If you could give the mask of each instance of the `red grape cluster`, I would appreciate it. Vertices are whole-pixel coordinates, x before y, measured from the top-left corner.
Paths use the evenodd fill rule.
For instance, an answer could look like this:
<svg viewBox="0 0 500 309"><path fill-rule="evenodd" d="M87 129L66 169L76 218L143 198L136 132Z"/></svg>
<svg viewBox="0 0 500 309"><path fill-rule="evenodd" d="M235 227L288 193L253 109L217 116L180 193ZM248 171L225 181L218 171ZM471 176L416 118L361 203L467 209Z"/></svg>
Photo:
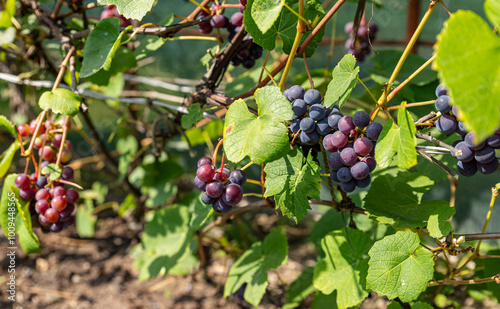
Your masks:
<svg viewBox="0 0 500 309"><path fill-rule="evenodd" d="M376 34L378 31L378 25L374 23L370 23L368 27L365 25L359 25L357 32L357 38L353 45L354 36L353 33L353 22L350 22L345 25L344 30L349 36L345 43L345 47L348 53L352 54L360 62L364 61L365 57L369 55L371 51L370 44L372 42L375 40Z"/></svg>
<svg viewBox="0 0 500 309"><path fill-rule="evenodd" d="M215 212L221 213L225 213L231 210L231 208L240 202L243 196L243 190L241 187L246 181L246 174L241 170L237 169L232 172L227 168L221 168L216 170L210 158L206 157L201 157L198 162L198 167L194 181L195 186L201 191L203 191L201 198L203 203L208 205L211 204Z"/></svg>
<svg viewBox="0 0 500 309"><path fill-rule="evenodd" d="M73 214L75 208L74 204L78 202L79 198L79 192L72 188L65 189L64 185L58 182L54 182L49 185L47 181L49 175L41 176L37 177L36 173L29 176L23 173L18 175L15 180L15 184L20 190L20 197L26 201L30 201L30 210L32 217L32 221L35 226L37 222L46 230L56 233L60 232L65 226L69 226L73 224L75 220ZM71 167L65 167L62 172L61 178L65 180L72 180L74 172ZM44 165L48 165L47 161Z"/></svg>
<svg viewBox="0 0 500 309"><path fill-rule="evenodd" d="M126 27L130 25L131 25L131 20L126 18L122 15L120 15L115 5L106 6L108 5L106 5L101 13L101 20L110 17L115 17L119 18L121 23L121 27Z"/></svg>
<svg viewBox="0 0 500 309"><path fill-rule="evenodd" d="M500 128L492 135L482 142L477 141L476 135L473 131L469 131L465 128L465 124L456 118L460 118L460 111L458 107L451 104L451 99L447 94L447 90L442 83L436 88L436 94L437 98L435 104L436 109L443 114L438 119L435 124L438 131L444 134L449 135L455 132L462 137L451 145L463 153L457 156L453 153L454 157L458 159L457 168L460 174L468 177L475 175L478 171L483 174L490 174L494 172L498 169L499 165L498 159L496 155L495 149L500 149Z"/></svg>
<svg viewBox="0 0 500 309"><path fill-rule="evenodd" d="M227 28L229 34L228 39L231 41L238 32L243 24L243 12L246 7L247 0L240 0L240 12L235 13L229 18L220 14L214 14L210 22L202 23L197 25L198 29L204 34L208 34L212 32L213 28L219 29L220 28ZM241 45L237 51L231 58L230 63L234 66L242 65L244 68L249 69L255 65L255 61L262 56L263 50L261 46L253 42L246 42ZM201 19L202 18L210 15L207 11L202 10L200 14ZM219 12L218 8L215 4L212 8L212 12ZM209 11L208 7L205 8Z"/></svg>

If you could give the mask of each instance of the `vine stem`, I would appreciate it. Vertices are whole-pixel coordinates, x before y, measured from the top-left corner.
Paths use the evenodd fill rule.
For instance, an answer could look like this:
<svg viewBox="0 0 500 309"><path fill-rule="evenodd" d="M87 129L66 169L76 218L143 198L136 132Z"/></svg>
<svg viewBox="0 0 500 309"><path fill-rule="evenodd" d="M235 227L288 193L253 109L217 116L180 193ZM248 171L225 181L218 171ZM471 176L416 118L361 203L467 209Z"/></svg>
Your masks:
<svg viewBox="0 0 500 309"><path fill-rule="evenodd" d="M323 143L323 139L322 137L320 145L323 158L323 162L325 167L325 170L328 175L328 178L327 178L329 190L331 196L332 202L335 202L336 201L336 197L333 188L333 182L329 174L330 174L330 169L328 163L327 154L326 156L326 151L324 148ZM335 207L336 211L339 211L338 205L334 204L334 209Z"/></svg>
<svg viewBox="0 0 500 309"><path fill-rule="evenodd" d="M497 274L497 275L487 278L480 279L460 280L445 279L441 281L433 281L428 283L428 287L431 287L441 285L466 285L479 284L493 282L500 282L500 274Z"/></svg>
<svg viewBox="0 0 500 309"><path fill-rule="evenodd" d="M308 67L306 58L307 58L305 53L304 52L303 56L305 68L308 76L311 87L311 89L314 89L314 84L310 71Z"/></svg>
<svg viewBox="0 0 500 309"><path fill-rule="evenodd" d="M405 104L407 105L398 105L392 106L387 108L388 111L397 109L405 107L405 108L410 107L423 106L427 105L434 104L436 100L432 100L428 101L420 102Z"/></svg>
<svg viewBox="0 0 500 309"><path fill-rule="evenodd" d="M62 157L62 153L64 149L65 142L67 138L68 128L69 116L66 116L64 122L63 126L63 130L61 142L59 149L58 156L57 155L56 165L59 166L61 162Z"/></svg>
<svg viewBox="0 0 500 309"><path fill-rule="evenodd" d="M486 218L483 228L482 233L484 234L486 231L487 226L489 222L494 204L496 199L498 195L498 188L500 187L500 183L493 187L492 190L492 194L489 209ZM476 248L476 253L479 254L479 250L482 242L480 239Z"/></svg>

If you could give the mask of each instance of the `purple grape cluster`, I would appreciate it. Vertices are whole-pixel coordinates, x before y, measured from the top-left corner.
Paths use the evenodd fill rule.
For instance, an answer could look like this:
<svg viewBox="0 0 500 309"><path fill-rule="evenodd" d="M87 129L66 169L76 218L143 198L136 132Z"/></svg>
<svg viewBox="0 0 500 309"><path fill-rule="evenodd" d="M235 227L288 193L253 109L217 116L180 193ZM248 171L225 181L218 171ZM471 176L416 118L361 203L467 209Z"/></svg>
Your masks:
<svg viewBox="0 0 500 309"><path fill-rule="evenodd" d="M229 18L220 14L217 14L213 16L210 22L202 23L197 25L198 29L204 34L208 34L212 32L213 28L227 28L229 34L228 39L231 41L238 32L243 24L244 15L242 13L246 7L247 0L240 0L241 7L240 8L240 12L236 12ZM230 62L233 66L237 66L242 65L244 68L249 69L255 65L255 61L261 57L263 53L263 50L261 46L253 42L244 42L238 49L235 54L231 57ZM202 18L208 16L210 13L203 11L199 14ZM216 12L218 11L216 5L211 9Z"/></svg>
<svg viewBox="0 0 500 309"><path fill-rule="evenodd" d="M223 167L216 170L211 159L207 157L201 157L198 162L198 167L194 181L195 187L202 191L201 199L204 204L211 205L215 212L222 213L229 212L233 206L237 205L241 200L243 196L243 190L241 187L246 181L246 174L241 170L237 169L231 172L228 168Z"/></svg>
<svg viewBox="0 0 500 309"><path fill-rule="evenodd" d="M376 37L376 33L379 31L377 23L371 23L367 28L364 24L359 26L357 32L357 40L353 43L354 38L353 29L353 22L350 22L345 25L344 30L349 36L345 43L345 47L348 53L352 54L359 62L363 62L364 60L371 52L370 43L374 41Z"/></svg>
<svg viewBox="0 0 500 309"><path fill-rule="evenodd" d="M436 89L436 94L437 98L435 104L436 109L443 115L436 121L435 125L439 132L448 135L457 132L462 138L454 142L452 146L461 151L462 155L456 156L452 153L458 160L457 165L458 172L463 175L469 177L475 175L478 171L483 174L490 174L496 171L499 167L499 163L494 149L500 149L500 128L492 135L482 142L478 142L475 133L466 129L465 124L456 118L460 118L460 111L458 107L452 105L451 99L447 94L447 90L442 83Z"/></svg>
<svg viewBox="0 0 500 309"><path fill-rule="evenodd" d="M79 199L79 195L78 191L72 188L66 189L64 185L58 182L54 182L50 184L47 181L49 175L37 177L36 173L29 176L23 173L18 175L15 180L15 185L20 189L20 197L26 201L30 201L30 212L32 216L32 221L34 226L40 226L44 230L56 233L60 232L63 228L74 224L75 219L73 215L75 208L75 204ZM65 167L62 172L61 178L68 181L72 179L74 174L73 168ZM50 164L48 161L43 161L42 166Z"/></svg>

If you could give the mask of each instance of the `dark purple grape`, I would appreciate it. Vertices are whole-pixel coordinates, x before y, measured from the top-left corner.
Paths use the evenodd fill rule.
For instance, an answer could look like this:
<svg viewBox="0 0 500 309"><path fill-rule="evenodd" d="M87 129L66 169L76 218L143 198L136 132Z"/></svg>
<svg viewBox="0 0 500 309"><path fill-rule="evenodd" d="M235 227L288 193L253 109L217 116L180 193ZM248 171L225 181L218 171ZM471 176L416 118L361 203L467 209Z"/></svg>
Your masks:
<svg viewBox="0 0 500 309"><path fill-rule="evenodd" d="M347 166L351 166L355 164L357 160L357 155L353 148L344 148L340 153L340 158L343 164Z"/></svg>
<svg viewBox="0 0 500 309"><path fill-rule="evenodd" d="M233 206L239 203L241 200L243 196L243 191L241 187L237 184L233 183L230 183L224 190L222 197L223 202L229 205Z"/></svg>
<svg viewBox="0 0 500 309"><path fill-rule="evenodd" d="M224 188L224 187L221 181L215 180L213 180L207 184L206 187L206 191L208 195L214 198L217 198L221 196L223 192Z"/></svg>
<svg viewBox="0 0 500 309"><path fill-rule="evenodd" d="M287 96L288 100L291 102L292 102L297 99L303 99L305 94L305 90L300 86L298 85L294 85L288 89Z"/></svg>
<svg viewBox="0 0 500 309"><path fill-rule="evenodd" d="M64 223L62 222L56 222L52 224L51 223L50 230L50 231L54 233L58 233L62 231L64 226Z"/></svg>
<svg viewBox="0 0 500 309"><path fill-rule="evenodd" d="M347 182L351 180L352 179L352 175L349 169L350 168L343 166L345 167L340 168L337 172L337 178L342 182Z"/></svg>
<svg viewBox="0 0 500 309"><path fill-rule="evenodd" d="M448 113L452 110L452 106L450 105L451 99L449 96L445 95L442 95L438 97L435 102L435 108L440 112L443 114L447 114Z"/></svg>
<svg viewBox="0 0 500 309"><path fill-rule="evenodd" d="M247 69L248 69L252 68L255 64L255 60L251 58L247 58L242 61L242 66Z"/></svg>
<svg viewBox="0 0 500 309"><path fill-rule="evenodd" d="M455 132L458 126L458 124L455 118L455 117L448 115L442 115L436 122L436 127L438 130L440 132L447 135L451 134Z"/></svg>
<svg viewBox="0 0 500 309"><path fill-rule="evenodd" d="M306 144L307 145L312 145L316 144L319 140L319 134L315 131L308 133L301 131L299 136L302 143Z"/></svg>
<svg viewBox="0 0 500 309"><path fill-rule="evenodd" d="M371 122L366 128L366 133L369 139L370 138L372 140L376 140L378 139L380 134L383 129L383 127L380 123L376 122Z"/></svg>
<svg viewBox="0 0 500 309"><path fill-rule="evenodd" d="M213 202L212 207L216 213L226 213L230 211L232 207L224 202L222 199L223 198L219 198L214 202Z"/></svg>
<svg viewBox="0 0 500 309"><path fill-rule="evenodd" d="M295 121L294 119L290 125L290 129L293 133L297 133L299 131L300 127L300 119L296 119Z"/></svg>
<svg viewBox="0 0 500 309"><path fill-rule="evenodd" d="M15 185L20 189L27 189L30 187L31 183L29 176L23 173L18 175L15 180Z"/></svg>
<svg viewBox="0 0 500 309"><path fill-rule="evenodd" d="M489 146L493 148L498 149L500 146L500 134L495 134L491 136L486 140L488 146Z"/></svg>
<svg viewBox="0 0 500 309"><path fill-rule="evenodd" d="M475 160L479 163L483 163L484 164L496 159L495 150L489 146L485 146L485 147L475 151L474 156Z"/></svg>
<svg viewBox="0 0 500 309"><path fill-rule="evenodd" d="M315 129L316 124L313 119L309 117L304 117L300 122L300 128L302 132L309 133L313 132Z"/></svg>
<svg viewBox="0 0 500 309"><path fill-rule="evenodd" d="M290 88L286 89L283 91L283 95L288 99L289 89Z"/></svg>
<svg viewBox="0 0 500 309"><path fill-rule="evenodd" d="M215 174L215 171L212 165L206 164L199 167L196 174L199 179L200 180L204 182L208 182L212 180Z"/></svg>
<svg viewBox="0 0 500 309"><path fill-rule="evenodd" d="M477 162L477 168L480 173L485 174L490 174L498 170L499 164L498 159L495 158L495 159L487 163L481 163Z"/></svg>
<svg viewBox="0 0 500 309"><path fill-rule="evenodd" d="M436 92L435 90L436 97L439 97L443 95L447 95L447 90L444 85L445 84L441 84L436 88Z"/></svg>
<svg viewBox="0 0 500 309"><path fill-rule="evenodd" d="M20 192L20 196L23 200L28 201L30 201L34 199L35 197L35 193L30 189L20 189L19 192Z"/></svg>
<svg viewBox="0 0 500 309"><path fill-rule="evenodd" d="M327 119L322 119L316 123L316 130L319 135L324 136L331 132L332 129L331 128L328 124L328 123Z"/></svg>
<svg viewBox="0 0 500 309"><path fill-rule="evenodd" d="M353 115L352 119L355 126L361 129L365 128L366 127L370 124L371 118L370 120L370 115L364 111L358 111Z"/></svg>
<svg viewBox="0 0 500 309"><path fill-rule="evenodd" d="M250 52L248 48L245 47L238 50L237 55L240 59L245 60L245 59L250 57Z"/></svg>
<svg viewBox="0 0 500 309"><path fill-rule="evenodd" d="M354 130L356 126L355 126L353 122L352 117L348 116L345 116L341 118L338 123L338 128L341 132L345 134L348 134L352 131L350 130Z"/></svg>
<svg viewBox="0 0 500 309"><path fill-rule="evenodd" d="M369 33L374 35L378 32L379 29L378 24L372 22L371 24L370 22L368 29L369 27Z"/></svg>
<svg viewBox="0 0 500 309"><path fill-rule="evenodd" d="M342 182L338 179L337 174L338 171L332 171L334 170L330 171L330 178L331 178L333 182L338 183Z"/></svg>
<svg viewBox="0 0 500 309"><path fill-rule="evenodd" d="M299 117L304 115L307 111L307 105L305 101L301 99L297 99L292 102L292 108L295 115L299 116Z"/></svg>
<svg viewBox="0 0 500 309"><path fill-rule="evenodd" d="M243 22L243 18L244 18L243 14L241 12L237 12L233 14L230 19L230 24L235 26L238 27L242 26Z"/></svg>
<svg viewBox="0 0 500 309"><path fill-rule="evenodd" d="M340 149L340 148L345 147L348 141L348 137L340 131L336 131L335 133L334 131L332 138L331 137L331 142L333 146Z"/></svg>
<svg viewBox="0 0 500 309"><path fill-rule="evenodd" d="M366 156L361 159L361 162L363 162L367 164L369 168L369 172L372 172L376 167L376 161L374 157L370 156Z"/></svg>
<svg viewBox="0 0 500 309"><path fill-rule="evenodd" d="M66 191L64 187L60 186L55 186L52 192L52 196L54 197L61 196L61 197L66 195Z"/></svg>
<svg viewBox="0 0 500 309"><path fill-rule="evenodd" d="M74 213L75 208L74 204L68 204L66 208L62 211L59 214L59 220L64 222L65 221L71 218L73 211Z"/></svg>
<svg viewBox="0 0 500 309"><path fill-rule="evenodd" d="M473 150L477 150L482 148L485 146L486 142L487 141L480 142L482 143L477 143L477 138L475 133L474 132L470 132L464 137L464 141L469 148Z"/></svg>
<svg viewBox="0 0 500 309"><path fill-rule="evenodd" d="M330 111L329 115L336 114L341 114L339 115L344 116L340 113L340 109L338 105L334 104L331 108L330 106Z"/></svg>
<svg viewBox="0 0 500 309"><path fill-rule="evenodd" d="M327 152L332 152L332 153L338 150L338 148L334 146L333 147L332 140L333 134L329 134L325 136L323 140L323 146Z"/></svg>
<svg viewBox="0 0 500 309"><path fill-rule="evenodd" d="M365 137L361 137L356 140L353 145L353 148L357 155L364 156L369 155L373 148L373 145L370 139Z"/></svg>
<svg viewBox="0 0 500 309"><path fill-rule="evenodd" d="M214 28L223 28L226 24L226 23L225 19L223 15L214 15L210 21L211 26Z"/></svg>
<svg viewBox="0 0 500 309"><path fill-rule="evenodd" d="M311 90L306 91L304 95L304 100L307 104L308 105L318 104L321 103L322 98L320 93L318 90L314 89L309 89Z"/></svg>
<svg viewBox="0 0 500 309"><path fill-rule="evenodd" d="M465 142L461 141L454 146L454 147L459 150L462 151L462 155L458 156L455 156L453 152L452 155L459 160L464 162L468 162L474 159L474 152L467 146Z"/></svg>
<svg viewBox="0 0 500 309"><path fill-rule="evenodd" d="M213 179L223 182L227 180L228 179L230 175L230 171L229 169L224 167L222 171L222 173L220 173L220 168L216 170L216 173Z"/></svg>
<svg viewBox="0 0 500 309"><path fill-rule="evenodd" d="M208 195L207 192L203 192L201 195L201 199L204 204L209 205L213 204L216 200L216 198L213 198Z"/></svg>
<svg viewBox="0 0 500 309"><path fill-rule="evenodd" d="M354 191L356 187L356 181L353 179L349 180L351 181L345 182L341 182L340 185L341 188L344 192L349 193Z"/></svg>
<svg viewBox="0 0 500 309"><path fill-rule="evenodd" d="M197 27L201 33L206 34L210 34L212 32L213 28L210 23L206 22L207 23L203 23L197 24Z"/></svg>
<svg viewBox="0 0 500 309"><path fill-rule="evenodd" d="M243 170L237 169L230 173L230 182L233 183L237 184L241 186L244 185L247 179L247 177Z"/></svg>
<svg viewBox="0 0 500 309"><path fill-rule="evenodd" d="M46 215L40 214L38 216L38 221L42 226L46 226L47 227L51 225L53 223L49 222L49 220L44 216Z"/></svg>
<svg viewBox="0 0 500 309"><path fill-rule="evenodd" d="M318 121L324 118L325 116L325 111L324 107L320 104L313 104L309 109L309 116L314 120Z"/></svg>
<svg viewBox="0 0 500 309"><path fill-rule="evenodd" d="M357 162L352 166L350 171L354 179L359 180L363 179L367 177L369 173L369 168L367 164L363 162Z"/></svg>
<svg viewBox="0 0 500 309"><path fill-rule="evenodd" d="M371 183L371 177L369 173L365 178L358 180L356 180L356 185L360 188L364 188L368 187Z"/></svg>
<svg viewBox="0 0 500 309"><path fill-rule="evenodd" d="M327 119L329 126L333 129L337 130L338 128L338 124L339 120L344 116L342 114L334 113L333 113L329 115Z"/></svg>
<svg viewBox="0 0 500 309"><path fill-rule="evenodd" d="M206 185L207 183L202 181L196 176L194 179L194 184L197 189L201 191L205 191Z"/></svg>
<svg viewBox="0 0 500 309"><path fill-rule="evenodd" d="M68 203L73 204L77 203L80 197L79 198L79 193L75 189L71 188L67 190L66 194L66 198Z"/></svg>
<svg viewBox="0 0 500 309"><path fill-rule="evenodd" d="M74 171L71 167L67 166L65 166L61 174L62 179L66 180L70 180L73 179L74 175Z"/></svg>
<svg viewBox="0 0 500 309"><path fill-rule="evenodd" d="M47 184L47 178L45 176L41 176L37 178L36 186L39 188L44 188Z"/></svg>
<svg viewBox="0 0 500 309"><path fill-rule="evenodd" d="M337 171L342 167L344 166L340 158L340 153L338 152L334 152L332 153L331 153L328 159L328 164L331 170Z"/></svg>
<svg viewBox="0 0 500 309"><path fill-rule="evenodd" d="M199 167L206 164L212 165L212 159L208 157L203 157L198 160L197 167Z"/></svg>
<svg viewBox="0 0 500 309"><path fill-rule="evenodd" d="M477 164L475 160L473 160L468 162L458 161L457 164L457 168L458 172L464 176L468 177L472 176L476 173L478 169Z"/></svg>
<svg viewBox="0 0 500 309"><path fill-rule="evenodd" d="M263 48L259 45L253 42L249 49L250 50L250 54L254 59L258 59L262 56L263 50Z"/></svg>
<svg viewBox="0 0 500 309"><path fill-rule="evenodd" d="M50 208L50 205L48 201L43 199L38 201L35 204L35 210L37 214L44 214L46 210Z"/></svg>

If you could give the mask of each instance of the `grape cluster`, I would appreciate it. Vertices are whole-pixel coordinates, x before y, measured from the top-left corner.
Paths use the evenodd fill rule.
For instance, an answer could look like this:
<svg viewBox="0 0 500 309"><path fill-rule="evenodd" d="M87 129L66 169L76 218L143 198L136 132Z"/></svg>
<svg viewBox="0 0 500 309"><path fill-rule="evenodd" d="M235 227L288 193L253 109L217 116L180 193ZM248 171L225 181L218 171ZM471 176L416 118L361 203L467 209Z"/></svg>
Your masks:
<svg viewBox="0 0 500 309"><path fill-rule="evenodd" d="M348 53L352 54L357 60L361 62L364 61L365 57L369 55L371 51L370 42L374 41L376 37L376 33L378 32L378 25L375 23L371 23L367 28L365 24L359 26L357 32L357 38L353 45L354 36L353 31L353 22L350 22L345 25L344 30L349 36L345 43L345 47Z"/></svg>
<svg viewBox="0 0 500 309"><path fill-rule="evenodd" d="M198 162L198 167L194 181L195 187L202 191L201 199L204 204L211 205L215 212L221 213L225 213L231 210L231 208L240 202L243 196L243 190L241 187L246 181L246 174L241 170L237 169L231 172L228 168L222 167L224 168L215 169L211 159L207 157L201 157Z"/></svg>
<svg viewBox="0 0 500 309"><path fill-rule="evenodd" d="M101 13L101 20L110 17L116 17L120 19L121 27L126 27L130 25L131 25L131 20L126 18L122 15L120 15L115 5L106 5L105 4L104 9Z"/></svg>
<svg viewBox="0 0 500 309"><path fill-rule="evenodd" d="M455 132L461 136L461 139L454 142L452 145L463 153L457 156L453 156L458 159L457 166L459 173L465 176L474 176L478 171L483 174L490 174L496 171L499 167L499 163L494 149L500 149L500 129L484 141L478 143L475 132L466 130L465 124L456 118L460 118L460 111L458 107L452 105L451 99L447 94L447 90L442 83L436 89L436 94L437 98L435 104L436 109L443 115L438 118L435 124L438 131L444 134L449 135Z"/></svg>
<svg viewBox="0 0 500 309"><path fill-rule="evenodd" d="M48 184L47 180L49 176L38 176L35 174L29 175L23 173L18 175L15 180L15 184L19 189L21 198L26 201L30 201L30 210L32 217L32 221L35 226L37 222L46 230L56 233L60 232L64 227L72 225L75 220L73 213L75 209L75 204L79 199L79 192L72 188L66 189L63 184L56 182ZM74 173L73 168L65 167L62 172L61 178L65 180L72 180ZM46 160L42 165L47 165L49 164Z"/></svg>
<svg viewBox="0 0 500 309"><path fill-rule="evenodd" d="M209 22L197 24L198 29L204 34L210 34L214 28L218 29L226 27L229 33L228 39L231 41L238 32L243 24L243 12L246 7L247 0L240 0L240 12L235 13L229 18L220 14L215 14ZM244 43L240 46L235 54L231 57L230 62L233 66L237 66L242 65L244 68L249 69L255 65L255 61L262 56L263 50L261 46L253 42L248 43ZM210 15L207 11L202 10L200 14L200 19ZM211 7L213 12L218 12L218 8L215 4ZM206 10L210 10L207 6Z"/></svg>
<svg viewBox="0 0 500 309"><path fill-rule="evenodd" d="M369 114L363 111L358 111L352 116L344 116L337 105L333 105L332 108L325 108L321 103L322 99L319 91L312 89L306 92L301 86L296 85L284 90L284 94L292 104L294 115L289 129L294 133L300 132L300 141L306 145L313 145L320 141L320 136L324 136L322 142L324 149L331 153L328 159L328 164L331 170L330 176L334 182L339 183L342 190L348 193L354 191L356 187L365 188L371 183L370 173L376 168L376 162L374 158L374 150L376 142L383 128L379 122L372 122Z"/></svg>

